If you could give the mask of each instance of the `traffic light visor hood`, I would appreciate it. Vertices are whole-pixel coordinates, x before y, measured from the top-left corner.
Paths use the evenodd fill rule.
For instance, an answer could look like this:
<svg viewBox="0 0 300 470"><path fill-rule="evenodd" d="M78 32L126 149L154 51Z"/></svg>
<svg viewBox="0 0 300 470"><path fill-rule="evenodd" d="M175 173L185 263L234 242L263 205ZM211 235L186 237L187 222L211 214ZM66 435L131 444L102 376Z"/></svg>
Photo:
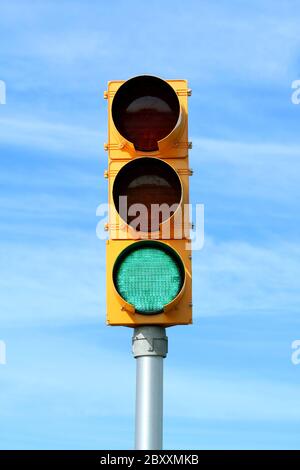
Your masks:
<svg viewBox="0 0 300 470"><path fill-rule="evenodd" d="M128 304L133 307L135 312L140 314L151 315L160 313L164 311L166 306L176 300L182 292L185 280L185 270L182 261L176 251L165 244L155 241L140 241L132 245L120 254L115 263L113 271L113 281L116 289L121 298Z"/></svg>
<svg viewBox="0 0 300 470"><path fill-rule="evenodd" d="M119 133L127 140L132 143L137 151L148 152L154 152L158 150L158 142L168 136L176 126L180 118L180 105L178 97L174 89L165 81L157 77L145 75L135 77L122 84L115 94L112 104L112 119Z"/></svg>

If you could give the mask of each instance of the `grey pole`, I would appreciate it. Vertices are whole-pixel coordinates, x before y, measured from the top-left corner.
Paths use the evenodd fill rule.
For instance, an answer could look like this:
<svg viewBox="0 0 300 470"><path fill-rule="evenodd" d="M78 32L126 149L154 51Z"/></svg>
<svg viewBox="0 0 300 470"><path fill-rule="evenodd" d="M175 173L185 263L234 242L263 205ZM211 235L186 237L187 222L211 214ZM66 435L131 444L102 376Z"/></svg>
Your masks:
<svg viewBox="0 0 300 470"><path fill-rule="evenodd" d="M168 349L168 339L165 332L165 328L157 326L142 326L135 329L132 341L133 347L133 354L137 361L136 370L136 406L135 429L135 450L161 450L163 439L163 359L166 357Z"/></svg>

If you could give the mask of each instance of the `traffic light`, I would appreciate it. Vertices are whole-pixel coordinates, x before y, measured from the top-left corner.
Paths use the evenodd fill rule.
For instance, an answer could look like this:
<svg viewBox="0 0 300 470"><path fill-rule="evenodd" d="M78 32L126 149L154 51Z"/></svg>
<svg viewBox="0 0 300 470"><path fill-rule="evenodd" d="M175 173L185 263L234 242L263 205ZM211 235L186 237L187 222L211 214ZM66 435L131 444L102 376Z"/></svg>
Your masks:
<svg viewBox="0 0 300 470"><path fill-rule="evenodd" d="M187 103L190 93L186 80L164 80L153 76L143 75L124 81L110 81L104 95L108 102L108 141L105 145L108 155L108 169L104 172L108 182L109 216L107 226L109 237L107 241L107 324L112 325L123 325L135 327L141 325L154 325L169 326L179 324L190 324L192 320L190 226L188 205L189 201L189 178L192 173L189 167L188 152L190 145L188 141L188 110Z"/></svg>

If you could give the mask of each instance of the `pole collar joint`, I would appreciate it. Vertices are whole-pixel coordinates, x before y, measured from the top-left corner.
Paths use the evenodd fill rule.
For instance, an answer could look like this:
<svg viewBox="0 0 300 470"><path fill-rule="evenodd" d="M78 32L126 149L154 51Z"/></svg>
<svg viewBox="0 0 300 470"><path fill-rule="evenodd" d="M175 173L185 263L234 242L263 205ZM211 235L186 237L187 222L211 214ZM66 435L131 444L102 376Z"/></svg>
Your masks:
<svg viewBox="0 0 300 470"><path fill-rule="evenodd" d="M143 326L141 327L135 328L132 340L132 351L135 358L143 356L153 356L166 357L168 352L168 338L166 335L165 328L157 326Z"/></svg>

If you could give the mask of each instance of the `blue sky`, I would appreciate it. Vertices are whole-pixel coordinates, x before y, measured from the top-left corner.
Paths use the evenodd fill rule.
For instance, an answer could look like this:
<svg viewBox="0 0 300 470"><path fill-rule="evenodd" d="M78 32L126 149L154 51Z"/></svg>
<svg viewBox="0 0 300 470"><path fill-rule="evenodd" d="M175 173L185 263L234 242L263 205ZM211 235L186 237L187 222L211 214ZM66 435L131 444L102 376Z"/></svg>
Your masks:
<svg viewBox="0 0 300 470"><path fill-rule="evenodd" d="M102 147L106 139L106 102L102 99L107 81L147 73L167 78L187 78L194 93L189 101L190 137L194 145L189 157L195 173L191 181L192 202L205 204L205 247L193 256L194 326L169 328L169 355L165 363L165 448L209 449L222 448L300 448L299 366L291 364L291 342L300 338L300 245L299 241L300 107L291 103L292 81L300 78L299 4L295 1L168 1L42 1L13 1L0 3L0 79L7 83L7 104L0 106L0 152L1 156L0 229L0 339L7 343L7 365L0 365L0 449L63 448L74 449L133 448L135 362L131 355L131 329L105 327L105 243L96 237L96 207L106 200L106 182L102 177L107 157Z"/></svg>

